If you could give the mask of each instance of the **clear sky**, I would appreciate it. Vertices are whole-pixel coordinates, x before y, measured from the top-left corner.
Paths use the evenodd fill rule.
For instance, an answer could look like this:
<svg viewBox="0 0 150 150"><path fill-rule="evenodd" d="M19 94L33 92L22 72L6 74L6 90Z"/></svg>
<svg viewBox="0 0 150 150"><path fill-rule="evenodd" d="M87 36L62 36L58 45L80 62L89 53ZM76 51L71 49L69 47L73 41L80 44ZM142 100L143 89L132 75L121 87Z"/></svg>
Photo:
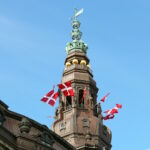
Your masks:
<svg viewBox="0 0 150 150"><path fill-rule="evenodd" d="M123 107L113 120L103 122L112 130L112 150L148 150L150 147L150 60L150 0L85 0L87 1L72 0L0 0L0 97L5 103L9 105L9 109L25 115L37 121L50 127L54 120L46 117L50 115L54 115L55 108L41 102L42 96L52 88L53 84L57 84L60 82L64 66L64 61L66 56L65 49L66 43L71 40L70 33L72 29L70 18L73 14L74 8L84 8L84 13L79 19L81 22L81 30L83 33L82 39L87 43L89 48L87 54L91 61L91 65L97 85L99 89L98 100L110 90L111 94L107 100L102 106L103 111L112 107L117 103L122 103Z"/></svg>

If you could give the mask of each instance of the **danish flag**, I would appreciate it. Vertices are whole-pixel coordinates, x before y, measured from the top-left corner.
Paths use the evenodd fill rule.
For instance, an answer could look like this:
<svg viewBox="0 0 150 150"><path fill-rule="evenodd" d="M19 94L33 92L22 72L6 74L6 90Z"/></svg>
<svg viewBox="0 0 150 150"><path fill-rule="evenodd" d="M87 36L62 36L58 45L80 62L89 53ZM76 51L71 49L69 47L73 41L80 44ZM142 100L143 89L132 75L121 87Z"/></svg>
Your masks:
<svg viewBox="0 0 150 150"><path fill-rule="evenodd" d="M105 120L112 119L114 118L114 115L108 115L102 118L103 119Z"/></svg>
<svg viewBox="0 0 150 150"><path fill-rule="evenodd" d="M41 100L43 102L50 104L52 106L54 106L56 102L56 100L58 96L58 92L54 92L54 88L53 86L53 90L49 91Z"/></svg>
<svg viewBox="0 0 150 150"><path fill-rule="evenodd" d="M105 100L110 94L111 93L107 93L100 101L105 102Z"/></svg>
<svg viewBox="0 0 150 150"><path fill-rule="evenodd" d="M118 113L118 109L121 109L122 108L122 104L117 104L115 105L117 106L112 109L108 110L103 113L105 113L109 115L115 115L113 114Z"/></svg>
<svg viewBox="0 0 150 150"><path fill-rule="evenodd" d="M105 113L109 115L115 115L113 114L118 113L118 109L114 108L109 110L108 110L103 113Z"/></svg>
<svg viewBox="0 0 150 150"><path fill-rule="evenodd" d="M122 104L116 104L116 107L121 109L122 108Z"/></svg>
<svg viewBox="0 0 150 150"><path fill-rule="evenodd" d="M65 96L74 96L74 94L73 90L71 86L71 80L69 81L64 83L58 84L59 89L62 91Z"/></svg>
<svg viewBox="0 0 150 150"><path fill-rule="evenodd" d="M110 92L108 93L102 98L101 99L100 101L105 102L106 98L110 95ZM95 106L95 107L99 104L101 103L99 101Z"/></svg>

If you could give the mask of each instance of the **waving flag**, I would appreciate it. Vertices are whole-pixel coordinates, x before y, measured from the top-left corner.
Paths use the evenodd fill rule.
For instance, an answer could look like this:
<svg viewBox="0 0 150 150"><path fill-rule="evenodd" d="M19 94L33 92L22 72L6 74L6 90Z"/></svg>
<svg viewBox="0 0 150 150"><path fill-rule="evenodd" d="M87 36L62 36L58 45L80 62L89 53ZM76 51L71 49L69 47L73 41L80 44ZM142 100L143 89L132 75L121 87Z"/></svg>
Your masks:
<svg viewBox="0 0 150 150"><path fill-rule="evenodd" d="M104 117L102 117L102 119L107 120L115 118L114 117L114 115L108 115Z"/></svg>
<svg viewBox="0 0 150 150"><path fill-rule="evenodd" d="M103 113L105 113L109 115L115 115L113 114L118 113L118 109L114 108L109 110L108 110Z"/></svg>
<svg viewBox="0 0 150 150"><path fill-rule="evenodd" d="M105 102L106 98L111 94L109 93L108 93L99 101Z"/></svg>
<svg viewBox="0 0 150 150"><path fill-rule="evenodd" d="M71 80L69 81L64 83L58 84L59 89L62 91L65 96L74 96L74 94L73 90L71 86Z"/></svg>
<svg viewBox="0 0 150 150"><path fill-rule="evenodd" d="M58 92L54 92L54 88L53 86L53 90L49 91L41 100L43 102L50 104L52 106L54 106L56 102L56 100L58 96Z"/></svg>
<svg viewBox="0 0 150 150"><path fill-rule="evenodd" d="M116 107L113 108L104 112L105 113L109 115L115 115L113 114L118 113L118 109L121 109L122 108L122 104L116 104Z"/></svg>
<svg viewBox="0 0 150 150"><path fill-rule="evenodd" d="M116 104L116 107L121 109L122 108L122 104Z"/></svg>

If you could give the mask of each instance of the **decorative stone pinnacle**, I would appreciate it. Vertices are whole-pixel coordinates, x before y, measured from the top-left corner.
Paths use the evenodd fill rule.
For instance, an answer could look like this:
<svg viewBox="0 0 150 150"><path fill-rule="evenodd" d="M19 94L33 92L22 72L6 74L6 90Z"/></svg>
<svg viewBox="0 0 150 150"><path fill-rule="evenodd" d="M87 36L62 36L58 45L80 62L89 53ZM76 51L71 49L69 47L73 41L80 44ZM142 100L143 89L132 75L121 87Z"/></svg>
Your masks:
<svg viewBox="0 0 150 150"><path fill-rule="evenodd" d="M78 51L86 53L86 52L88 48L87 44L84 43L81 39L82 33L79 29L80 25L80 23L77 19L78 16L83 13L83 9L79 10L79 12L76 8L75 11L75 13L73 17L72 18L73 22L72 23L73 31L72 29L71 36L73 41L68 43L67 42L66 49L67 54L68 54L74 51Z"/></svg>

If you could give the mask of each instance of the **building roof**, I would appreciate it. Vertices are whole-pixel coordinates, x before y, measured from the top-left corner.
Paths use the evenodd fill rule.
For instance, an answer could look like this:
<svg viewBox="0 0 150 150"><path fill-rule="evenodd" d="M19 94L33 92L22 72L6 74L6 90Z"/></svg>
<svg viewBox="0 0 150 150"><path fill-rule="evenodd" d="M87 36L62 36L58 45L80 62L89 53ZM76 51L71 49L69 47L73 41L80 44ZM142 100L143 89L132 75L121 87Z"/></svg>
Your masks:
<svg viewBox="0 0 150 150"><path fill-rule="evenodd" d="M28 145L37 145L37 147L42 147L54 149L54 150L57 149L58 146L60 150L66 150L64 149L74 150L75 148L65 140L61 137L48 128L46 125L43 125L32 119L23 115L12 111L8 109L8 107L1 99L0 102L0 119L1 123L0 128L0 141L2 141L2 139L5 144L5 145L9 145L11 147L23 147L26 149L28 149ZM26 143L27 140L30 144L21 145L21 142L19 143L18 141L22 141L22 140Z"/></svg>

